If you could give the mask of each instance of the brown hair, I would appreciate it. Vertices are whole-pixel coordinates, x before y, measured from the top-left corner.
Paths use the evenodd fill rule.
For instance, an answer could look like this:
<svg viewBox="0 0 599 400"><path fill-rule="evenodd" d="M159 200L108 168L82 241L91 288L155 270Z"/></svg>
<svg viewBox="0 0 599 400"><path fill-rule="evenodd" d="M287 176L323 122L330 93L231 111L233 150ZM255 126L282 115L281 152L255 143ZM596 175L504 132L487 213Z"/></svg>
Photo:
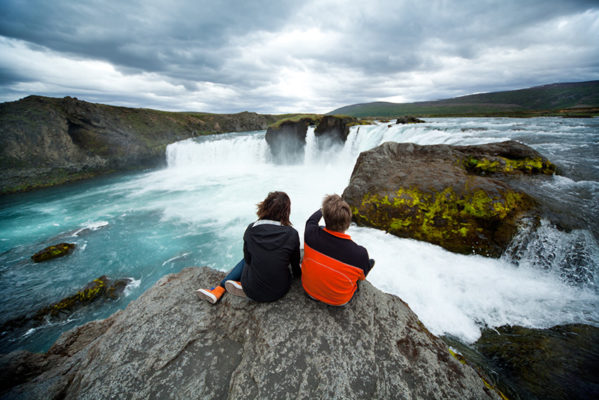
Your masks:
<svg viewBox="0 0 599 400"><path fill-rule="evenodd" d="M337 194L325 196L322 205L322 211L326 226L327 229L339 232L344 232L348 229L351 222L351 218L352 216L350 206Z"/></svg>
<svg viewBox="0 0 599 400"><path fill-rule="evenodd" d="M269 193L265 200L257 204L258 209L257 212L258 219L265 219L279 221L282 225L289 226L293 225L289 221L291 202L289 196L284 192L277 191Z"/></svg>

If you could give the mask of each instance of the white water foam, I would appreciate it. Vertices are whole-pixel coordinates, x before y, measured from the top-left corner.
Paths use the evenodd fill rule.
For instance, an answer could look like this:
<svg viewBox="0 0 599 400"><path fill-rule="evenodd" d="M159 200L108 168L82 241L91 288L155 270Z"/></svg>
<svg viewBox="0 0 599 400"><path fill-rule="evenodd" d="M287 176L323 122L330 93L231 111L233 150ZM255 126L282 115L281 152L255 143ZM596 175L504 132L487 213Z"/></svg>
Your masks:
<svg viewBox="0 0 599 400"><path fill-rule="evenodd" d="M131 278L126 278L130 280L130 281L126 286L122 294L126 297L130 296L133 291L141 285L141 279L136 279L129 277Z"/></svg>
<svg viewBox="0 0 599 400"><path fill-rule="evenodd" d="M162 266L164 266L167 264L177 260L182 259L186 257L191 254L190 252L186 252L182 254L181 255L175 256L167 260L162 263Z"/></svg>
<svg viewBox="0 0 599 400"><path fill-rule="evenodd" d="M437 335L450 334L468 342L477 341L482 326L497 327L506 324L545 328L561 323L589 320L597 321L599 301L594 290L571 286L559 279L559 275L527 266L516 266L507 262L475 255L467 256L452 253L434 245L408 239L401 239L374 229L352 227L349 232L355 240L367 247L370 255L376 259L375 267L367 279L383 291L397 295L409 304L429 330Z"/></svg>
<svg viewBox="0 0 599 400"><path fill-rule="evenodd" d="M211 232L219 237L218 247L230 264L219 268L228 269L241 252L241 237L248 223L255 219L255 205L271 190L282 190L288 193L292 201L291 219L303 238L304 221L319 207L324 194L341 193L347 185L358 154L386 141L409 142L423 145L440 143L468 145L522 138L530 127L520 121L498 120L470 120L463 123L444 120L415 125L378 125L353 127L344 146L323 152L315 146L313 129L307 132L305 162L300 165L276 165L271 163L263 132L179 142L167 147L168 169L144 176L131 193L132 200L137 199L141 207L160 210L162 221L179 221L190 225L190 232ZM454 254L427 243L397 238L376 230L354 227L349 232L357 242L368 248L371 257L376 259L376 266L368 278L376 286L405 300L433 333L453 335L469 342L476 341L483 326L496 327L507 323L533 327L548 327L558 324L579 322L599 324L599 297L594 287L579 287L564 279L559 271L525 263L518 265L508 258L496 259ZM543 120L537 129L543 130ZM209 259L205 264L214 265Z"/></svg>
<svg viewBox="0 0 599 400"><path fill-rule="evenodd" d="M78 237L81 232L89 230L90 231L95 231L109 225L109 221L96 221L94 222L90 222L86 223L79 229L78 229L72 233L73 238L74 237Z"/></svg>

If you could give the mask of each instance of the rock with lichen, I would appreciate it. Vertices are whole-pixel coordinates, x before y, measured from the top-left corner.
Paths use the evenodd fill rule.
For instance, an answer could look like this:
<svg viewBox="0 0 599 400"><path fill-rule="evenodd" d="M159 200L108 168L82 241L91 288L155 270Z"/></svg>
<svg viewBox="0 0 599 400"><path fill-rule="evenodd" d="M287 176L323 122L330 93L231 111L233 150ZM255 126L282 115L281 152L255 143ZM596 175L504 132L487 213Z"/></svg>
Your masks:
<svg viewBox="0 0 599 400"><path fill-rule="evenodd" d="M104 320L91 322L63 334L46 354L16 352L0 357L0 396L15 398L113 399L117 398L286 399L328 398L336 399L499 399L498 394L485 383L474 369L453 357L446 344L427 330L405 302L397 297L380 291L366 281L360 282L360 289L346 307L333 307L313 300L306 296L298 280L294 281L288 294L276 302L260 303L226 294L216 306L199 299L194 292L198 287L209 287L223 278L224 273L207 268L187 268L178 273L165 276L125 309Z"/></svg>
<svg viewBox="0 0 599 400"><path fill-rule="evenodd" d="M90 282L79 291L52 304L43 307L31 314L23 315L4 322L0 326L0 331L4 334L11 331L14 336L26 330L40 325L48 321L55 321L64 319L79 309L101 301L118 299L122 294L127 285L132 281L129 278L113 279L103 275Z"/></svg>
<svg viewBox="0 0 599 400"><path fill-rule="evenodd" d="M37 263L68 255L75 249L76 245L72 243L61 243L55 245L49 246L38 252L34 254L31 258L33 261Z"/></svg>
<svg viewBox="0 0 599 400"><path fill-rule="evenodd" d="M46 307L42 308L36 312L34 319L41 320L48 316L51 317L57 317L63 314L69 314L78 308L82 307L101 299L109 299L113 300L118 298L122 293L127 285L131 281L129 278L113 280L104 275L90 282L83 288L74 294Z"/></svg>
<svg viewBox="0 0 599 400"><path fill-rule="evenodd" d="M526 145L513 141L473 146L458 146L440 145L424 146L408 143L385 143L371 150L361 153L356 163L348 186L342 196L351 206L354 220L357 224L384 230L399 237L412 238L437 244L451 251L465 254L474 253L496 257L500 256L516 233L521 220L528 217L538 218L538 205L535 199L521 189L515 189L509 182L514 179L525 179L533 175L549 176L555 172L555 166L540 154Z"/></svg>

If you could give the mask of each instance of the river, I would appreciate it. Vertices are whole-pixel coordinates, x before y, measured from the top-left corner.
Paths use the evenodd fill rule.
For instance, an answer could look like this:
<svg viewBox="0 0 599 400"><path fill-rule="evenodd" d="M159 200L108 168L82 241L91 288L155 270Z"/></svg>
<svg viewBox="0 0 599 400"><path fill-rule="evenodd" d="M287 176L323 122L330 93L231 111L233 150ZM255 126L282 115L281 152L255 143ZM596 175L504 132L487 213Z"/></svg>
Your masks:
<svg viewBox="0 0 599 400"><path fill-rule="evenodd" d="M255 219L256 204L272 190L287 191L292 201L291 221L302 237L306 218L317 209L324 195L344 191L359 153L387 141L427 144L480 144L513 139L533 147L557 165L561 173L539 184L534 191L548 211L571 228L564 232L545 219L537 230L523 228L508 251L499 259L454 254L427 243L395 237L373 229L352 226L348 232L377 262L367 279L381 290L402 297L435 335L450 334L469 344L477 340L482 328L511 324L541 328L567 323L583 323L599 326L599 251L597 227L599 212L599 119L534 118L530 119L488 118L429 119L425 124L407 125L386 124L353 127L345 145L321 151L315 146L313 130L308 132L304 163L289 165L272 164L263 131L224 134L185 140L167 146L165 168L112 176L64 186L0 198L0 324L71 295L98 276L133 279L121 299L81 309L65 319L21 331L3 332L0 338L0 353L15 350L46 351L62 332L93 319L104 318L125 307L165 274L177 272L184 267L206 265L226 272L242 257L242 235L246 225ZM70 256L35 265L29 257L43 247L65 241L78 245ZM198 301L191 292L189 301Z"/></svg>

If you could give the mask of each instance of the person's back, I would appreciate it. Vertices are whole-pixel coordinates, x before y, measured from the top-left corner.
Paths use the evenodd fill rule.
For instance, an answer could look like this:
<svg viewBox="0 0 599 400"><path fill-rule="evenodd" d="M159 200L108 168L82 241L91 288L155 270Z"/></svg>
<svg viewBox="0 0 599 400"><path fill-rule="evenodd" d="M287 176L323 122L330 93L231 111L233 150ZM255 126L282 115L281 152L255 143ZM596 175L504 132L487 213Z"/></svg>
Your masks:
<svg viewBox="0 0 599 400"><path fill-rule="evenodd" d="M304 257L302 263L302 284L306 293L311 297L315 299L331 305L343 305L350 301L357 288L357 281L364 279L372 267L372 262L369 258L367 250L353 242L350 236L344 233L348 228L351 221L351 211L348 204L337 195L325 196L321 210L316 211L306 222L304 242ZM324 215L326 228L319 227L318 223Z"/></svg>
<svg viewBox="0 0 599 400"><path fill-rule="evenodd" d="M275 300L280 298L288 292L292 279L290 268L291 265L295 277L300 274L299 263L300 256L299 249L299 238L298 233L293 227L284 225L277 221L267 220L260 220L249 225L244 235L244 256L245 264L241 278L242 289L248 297L256 301L266 302Z"/></svg>
<svg viewBox="0 0 599 400"><path fill-rule="evenodd" d="M277 300L286 294L290 288L293 277L299 277L301 273L300 262L299 236L297 231L292 227L289 218L291 207L291 202L287 194L279 191L269 193L265 199L257 205L257 215L259 219L248 226L244 234L243 243L243 250L244 256L216 287L209 289L201 288L195 291L200 298L214 304L219 302L225 291L238 296L248 297L255 301L266 302Z"/></svg>

